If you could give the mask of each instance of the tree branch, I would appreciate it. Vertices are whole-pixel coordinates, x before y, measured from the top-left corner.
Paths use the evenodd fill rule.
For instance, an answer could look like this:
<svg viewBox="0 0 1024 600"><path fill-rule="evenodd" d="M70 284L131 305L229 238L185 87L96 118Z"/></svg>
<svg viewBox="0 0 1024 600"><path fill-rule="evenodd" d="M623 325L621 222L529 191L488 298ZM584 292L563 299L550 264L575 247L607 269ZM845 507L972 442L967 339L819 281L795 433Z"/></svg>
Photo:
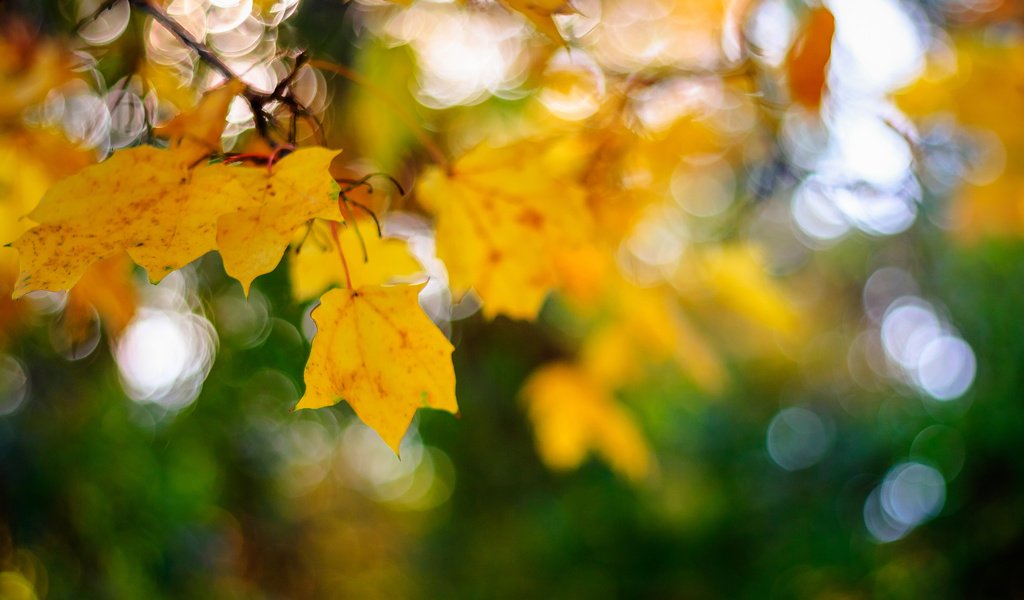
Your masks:
<svg viewBox="0 0 1024 600"><path fill-rule="evenodd" d="M275 101L281 101L292 110L293 115L309 116L309 111L290 95L285 93L301 66L305 64L306 58L304 54L300 54L296 61L296 65L292 72L276 86L275 90L269 94L258 91L243 82L244 87L242 95L248 103L253 114L255 128L260 136L266 140L272 147L276 147L276 143L270 134L270 124L273 118L267 114L265 107ZM150 0L127 0L131 6L144 12L169 31L184 45L197 53L198 57L211 68L229 80L241 80L231 68L207 46L198 40L179 23Z"/></svg>

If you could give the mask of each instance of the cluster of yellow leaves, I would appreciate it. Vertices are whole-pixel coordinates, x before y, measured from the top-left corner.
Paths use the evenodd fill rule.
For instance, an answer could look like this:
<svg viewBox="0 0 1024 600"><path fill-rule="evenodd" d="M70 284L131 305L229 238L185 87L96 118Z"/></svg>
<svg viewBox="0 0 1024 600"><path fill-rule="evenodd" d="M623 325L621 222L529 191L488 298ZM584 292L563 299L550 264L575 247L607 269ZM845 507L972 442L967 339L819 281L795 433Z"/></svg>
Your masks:
<svg viewBox="0 0 1024 600"><path fill-rule="evenodd" d="M651 466L641 431L615 397L660 364L674 364L702 390L712 394L724 389L728 376L720 356L729 352L778 352L779 345L798 340L803 331L794 302L768 273L766 262L755 248L746 244L694 246L672 275L666 273L660 285L638 285L623 275L614 257L650 208L665 202L683 156L726 156L745 141L743 134L721 135L697 112L684 112L657 130L643 130L628 123L632 98L628 89L619 91L624 102L611 102L584 124L551 123L533 114L535 131L562 131L558 137L525 138L500 147L479 145L458 158L447 168L434 166L422 173L416 190L419 203L436 216L437 252L448 268L451 287L457 295L472 289L481 300L484 316L532 319L552 292L571 302L579 344L575 359L539 369L524 386L523 397L536 431L538 454L555 469L576 466L592 451L631 481L643 478ZM831 40L830 12L813 13L802 49L791 52L796 78L806 74L816 92L813 109L821 101ZM728 340L733 335L742 335L743 345ZM756 338L761 345L756 348L747 341ZM636 435L609 434L628 430Z"/></svg>
<svg viewBox="0 0 1024 600"><path fill-rule="evenodd" d="M300 148L267 166L207 162L206 157L218 149L228 105L242 89L236 81L209 92L193 111L179 116L160 132L171 140L168 150L145 145L120 151L47 187L49 179L27 168L18 175L19 204L11 203L13 212L20 212L35 203L26 199L43 196L24 222L11 217L3 222L18 224L13 232L3 232L20 255L21 272L14 290L15 298L35 290L70 290L66 319L73 332L87 329L92 306L102 313L111 332L124 327L134 312L133 294L118 285L130 269L126 255L145 269L153 282L209 252L219 250L228 274L240 281L246 293L255 278L274 269L300 229L347 226L346 234L334 236L339 254L373 253L374 262L352 262L357 287L325 293L313 317L319 329L306 370L307 391L297 408L316 408L344 400L396 450L416 410L420 406L456 411L450 343L418 307L418 286L380 287L391 279L416 273L420 268L401 243L367 234L360 244L357 227L369 234L374 226L368 220L343 222L337 186L329 167L339 152L319 147ZM297 296L310 297L339 282L344 273L334 255L309 242L301 246L293 272Z"/></svg>
<svg viewBox="0 0 1024 600"><path fill-rule="evenodd" d="M521 139L503 146L480 144L449 163L426 168L419 174L415 198L435 219L437 254L447 267L450 286L457 296L473 291L481 300L484 316L535 319L549 294L559 292L585 321L576 359L543 366L522 389L542 460L557 469L573 468L593 452L634 482L649 474L653 462L641 429L614 396L640 378L648 366L673 362L706 392L722 390L727 376L714 341L687 309L712 303L782 336L797 336L800 327L789 299L765 273L762 259L747 246L689 252L677 271L656 284L640 286L621 273L614 259L648 207L664 201L683 155L725 156L744 139L717 131L699 111L682 112L664 123L640 126L633 111L650 83L626 82L588 123L550 125L549 135ZM111 328L121 327L131 316L124 291L111 290L108 298L95 282L129 269L128 255L155 281L211 251L219 251L227 273L239 281L247 294L254 279L273 270L292 245L290 277L295 298L306 301L324 293L312 316L318 330L305 371L306 392L296 408L319 408L343 400L396 451L418 407L457 411L450 343L417 305L419 286L394 285L423 271L401 240L379 238L371 218L356 219L339 201L339 189L330 171L337 152L321 147L299 148L266 165L215 161L229 105L246 87L231 81L207 94L197 106L156 131L170 146L128 148L55 184L39 183L25 227L8 238L21 255L21 274L13 294L70 288L68 322L82 330L94 306ZM813 9L786 63L793 100L813 109L821 103L834 26L832 14L822 8ZM567 0L502 1L557 43L562 41L553 17L575 11ZM709 2L710 14L743 13L747 2Z"/></svg>
<svg viewBox="0 0 1024 600"><path fill-rule="evenodd" d="M598 252L577 253L570 268L580 277L560 290L576 315L587 315L575 361L540 367L524 385L523 396L536 431L538 453L552 468L563 469L578 465L591 450L631 481L645 477L651 465L643 438L628 411L615 403L616 394L642 381L652 367L669 363L686 375L699 389L711 394L722 392L729 377L721 359L721 353L777 352L777 344L797 341L805 332L795 303L779 282L767 275L764 257L753 246L731 245L696 250L670 285L639 287L620 275L614 266L603 263L608 257ZM750 348L759 337L765 342L761 348ZM707 331L710 323L719 331Z"/></svg>
<svg viewBox="0 0 1024 600"><path fill-rule="evenodd" d="M698 286L715 305L743 318L748 322L791 339L802 333L799 314L792 301L777 282L766 274L766 262L762 254L756 247L733 244L705 250L696 256L690 266L691 289Z"/></svg>

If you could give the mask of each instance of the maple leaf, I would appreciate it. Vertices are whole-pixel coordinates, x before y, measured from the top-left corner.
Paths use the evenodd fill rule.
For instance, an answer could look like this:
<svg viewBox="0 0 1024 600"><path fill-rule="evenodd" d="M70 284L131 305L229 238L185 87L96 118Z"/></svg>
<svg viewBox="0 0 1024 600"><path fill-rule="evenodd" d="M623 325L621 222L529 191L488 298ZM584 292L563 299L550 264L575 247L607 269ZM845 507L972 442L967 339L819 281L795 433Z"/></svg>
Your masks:
<svg viewBox="0 0 1024 600"><path fill-rule="evenodd" d="M217 224L216 242L224 262L225 271L241 283L247 295L254 278L274 270L293 238L293 233L297 228L315 217L337 217L340 213L337 205L339 188L329 172L330 162L341 152L319 147L311 147L297 150L274 164L270 170L263 167L237 167L229 170L236 184L234 189L243 196L234 200L233 204L247 207L222 215Z"/></svg>
<svg viewBox="0 0 1024 600"><path fill-rule="evenodd" d="M835 17L826 7L817 7L810 10L804 26L794 43L787 57L786 64L790 94L793 100L808 108L817 109L821 102L826 86L828 65L831 55L831 47L835 29Z"/></svg>
<svg viewBox="0 0 1024 600"><path fill-rule="evenodd" d="M458 295L473 288L483 301L483 313L490 318L500 313L515 318L531 319L536 316L547 294L559 282L558 268L550 258L558 252L576 247L586 238L590 223L585 206L585 193L572 174L573 165L547 143L526 141L502 148L478 147L455 162L448 173L436 167L426 170L418 184L418 199L437 216L437 252L448 268L451 286Z"/></svg>
<svg viewBox="0 0 1024 600"><path fill-rule="evenodd" d="M237 210L251 203L227 165L211 165L193 169L179 152L141 146L114 153L109 159L54 184L28 217L40 225L24 233L11 245L20 253L21 273L14 292L15 298L34 290L66 290L71 288L93 262L127 251L134 261L145 268L152 282L159 281L168 273L187 264L216 247L216 220L221 214Z"/></svg>
<svg viewBox="0 0 1024 600"><path fill-rule="evenodd" d="M617 472L634 481L642 479L650 471L650 452L643 436L629 415L618 406L608 390L578 367L567 363L553 363L545 366L532 374L521 391L530 419L534 425L538 452L545 464L554 469L567 470L579 466L590 451L596 452Z"/></svg>
<svg viewBox="0 0 1024 600"><path fill-rule="evenodd" d="M403 240L378 237L375 223L370 218L354 220L340 230L338 237L347 260L350 277L355 287L391 283L395 278L414 275L422 271L422 266L411 256L407 245ZM313 230L301 233L299 250L292 256L290 263L290 275L293 294L297 301L305 301L315 297L330 287L345 283L345 272L324 221L318 221L312 225ZM357 228L365 245L365 261L363 257L364 246L360 242Z"/></svg>
<svg viewBox="0 0 1024 600"><path fill-rule="evenodd" d="M369 286L356 289L335 289L326 293L312 315L318 329L305 370L306 392L297 405L297 409L318 408L335 404L342 398L349 403L361 420L376 431L397 454L402 439L417 409L424 406L456 413L455 378L451 357L454 347L419 307L418 294L423 285L389 287Z"/></svg>

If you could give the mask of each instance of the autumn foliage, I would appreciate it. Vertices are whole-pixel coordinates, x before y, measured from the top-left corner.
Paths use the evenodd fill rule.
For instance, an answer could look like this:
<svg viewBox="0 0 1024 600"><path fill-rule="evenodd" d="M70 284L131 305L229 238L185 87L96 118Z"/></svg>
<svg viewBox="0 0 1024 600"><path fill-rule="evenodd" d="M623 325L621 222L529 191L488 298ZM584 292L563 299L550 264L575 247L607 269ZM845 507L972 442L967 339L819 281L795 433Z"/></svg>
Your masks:
<svg viewBox="0 0 1024 600"><path fill-rule="evenodd" d="M1024 62L1024 45L1011 35L995 44L970 32L985 19L968 11L929 19L964 19L962 31L908 41L922 29L890 2L874 1L897 30L891 62L862 40L870 19L848 3L697 0L683 2L563 1L306 3L120 0L76 3L42 29L24 6L3 13L0 81L0 347L10 348L46 314L54 315L53 342L69 360L87 356L103 337L116 349L146 314L168 319L219 311L219 328L258 313L272 285L288 288L275 310L305 313L301 389L290 398L291 420L344 402L400 458L420 408L460 415L463 385L489 386L480 364L458 357L462 338L480 330L527 327L545 340L543 350L527 351L514 385L514 410L530 424L535 456L553 473L570 473L596 458L626 487L648 486L679 465L660 450L675 443L667 397L704 408L764 386L804 398L890 388L951 407L973 386L977 358L954 321L915 284L917 236L924 226L945 244L969 243L1022 232L1020 85L1006 73ZM901 513L880 502L882 483L857 498L869 533L879 542L897 541L938 514L942 503ZM771 455L776 466L792 472L816 465L833 442L832 421L786 400L771 426L808 427L825 442L796 456ZM195 274L211 290L230 277L231 309L181 298L156 300L161 281ZM171 416L194 402L211 364L194 367L192 396L164 407ZM329 46L328 25L348 31L343 50ZM923 464L944 486L957 475ZM153 399L184 380L172 380L149 391ZM344 23L317 23L335 10L345 13Z"/></svg>

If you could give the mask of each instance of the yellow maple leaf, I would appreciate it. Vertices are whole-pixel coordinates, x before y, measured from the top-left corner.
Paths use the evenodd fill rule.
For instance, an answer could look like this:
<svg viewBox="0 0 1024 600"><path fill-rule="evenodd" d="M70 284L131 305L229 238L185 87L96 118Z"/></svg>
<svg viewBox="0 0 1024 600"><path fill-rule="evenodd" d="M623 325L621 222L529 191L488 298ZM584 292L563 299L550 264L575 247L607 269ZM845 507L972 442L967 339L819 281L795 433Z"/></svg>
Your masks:
<svg viewBox="0 0 1024 600"><path fill-rule="evenodd" d="M526 319L535 317L548 293L558 282L558 268L550 258L557 252L580 245L586 238L591 223L585 207L585 193L574 177L575 163L565 158L559 148L543 142L526 141L500 148L481 146L469 152L452 165L450 173L434 166L424 173L418 185L418 199L437 216L437 252L448 268L452 288L458 295L473 288L483 301L482 311L490 318L499 314Z"/></svg>
<svg viewBox="0 0 1024 600"><path fill-rule="evenodd" d="M300 226L316 217L338 217L338 187L329 172L330 163L341 151L317 147L298 149L274 164L272 169L261 167L237 167L229 169L236 184L235 190L244 196L233 203L244 207L247 198L254 203L250 206L225 214L218 220L216 240L227 273L239 281L247 295L254 278L274 270L292 240L294 231Z"/></svg>
<svg viewBox="0 0 1024 600"><path fill-rule="evenodd" d="M370 286L354 289L335 289L326 293L312 315L318 329L305 370L306 392L295 408L318 408L335 404L342 398L349 403L361 420L376 431L396 453L416 410L421 407L457 412L454 371L451 358L454 347L419 307L418 296L421 285L388 287Z"/></svg>
<svg viewBox="0 0 1024 600"><path fill-rule="evenodd" d="M19 297L33 290L66 290L71 288L92 263L125 251L147 271L151 280L158 281L167 274L216 248L216 220L221 214L237 210L251 202L225 165L210 165L192 169L178 152L142 146L117 152L111 157L53 185L28 217L39 225L25 233L12 244L20 254L21 271L14 295Z"/></svg>
<svg viewBox="0 0 1024 600"><path fill-rule="evenodd" d="M364 218L340 227L338 238L347 261L350 276L354 287L391 283L395 278L410 276L422 271L422 267L412 256L405 241L393 238L382 238L377 235L376 226L370 218ZM293 294L297 301L305 301L315 297L330 287L346 283L344 269L325 222L317 221L310 232L302 232L300 236L301 245L290 261L290 277ZM365 244L365 260L357 229Z"/></svg>
<svg viewBox="0 0 1024 600"><path fill-rule="evenodd" d="M54 43L42 43L34 46L26 40L14 40L0 39L0 119L9 119L16 116L29 106L43 100L48 92L74 77L72 55Z"/></svg>
<svg viewBox="0 0 1024 600"><path fill-rule="evenodd" d="M537 450L545 464L554 469L567 470L579 466L591 451L595 452L617 472L633 481L641 480L650 470L650 453L645 439L628 413L619 406L607 389L581 369L568 363L554 363L545 366L531 375L522 392L529 416L534 426Z"/></svg>

